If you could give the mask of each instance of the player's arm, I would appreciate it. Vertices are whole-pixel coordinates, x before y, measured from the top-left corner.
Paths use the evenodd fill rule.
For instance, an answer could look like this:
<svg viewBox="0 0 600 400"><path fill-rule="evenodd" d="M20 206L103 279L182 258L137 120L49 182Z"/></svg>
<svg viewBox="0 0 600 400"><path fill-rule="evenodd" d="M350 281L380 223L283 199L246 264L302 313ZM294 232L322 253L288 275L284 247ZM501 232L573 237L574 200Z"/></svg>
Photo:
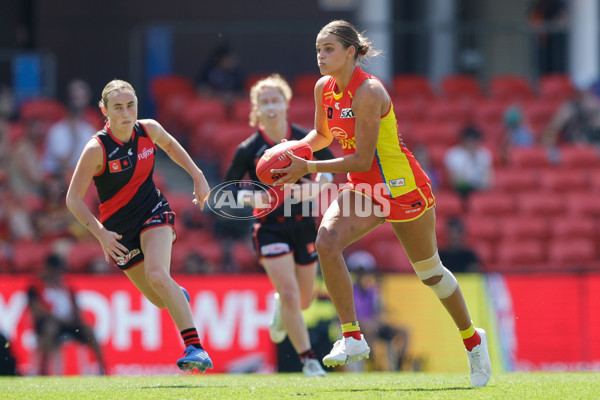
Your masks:
<svg viewBox="0 0 600 400"><path fill-rule="evenodd" d="M210 192L210 188L203 173L194 162L187 152L175 138L171 135L155 120L149 119L147 120L139 121L146 127L147 131L154 143L164 150L173 161L180 166L192 177L194 184L194 203L199 205L202 211L204 208L204 204L208 199Z"/></svg>
<svg viewBox="0 0 600 400"><path fill-rule="evenodd" d="M288 152L288 156L292 159L291 165L287 168L273 170L274 173L282 173L287 174L277 181L276 185L296 182L302 176L309 172L363 172L369 170L372 164L378 137L380 120L383 110L387 104L389 109L389 98L382 85L377 80L367 80L360 85L356 93L352 105L352 109L355 116L355 152L347 155L330 160L318 161L306 161Z"/></svg>
<svg viewBox="0 0 600 400"><path fill-rule="evenodd" d="M66 195L66 205L79 222L97 238L103 249L105 259L108 263L109 257L117 259L126 255L129 250L117 241L122 237L114 232L106 230L102 224L92 213L84 202L84 197L95 174L100 173L104 165L104 152L100 144L96 139L92 138L85 147L77 164Z"/></svg>

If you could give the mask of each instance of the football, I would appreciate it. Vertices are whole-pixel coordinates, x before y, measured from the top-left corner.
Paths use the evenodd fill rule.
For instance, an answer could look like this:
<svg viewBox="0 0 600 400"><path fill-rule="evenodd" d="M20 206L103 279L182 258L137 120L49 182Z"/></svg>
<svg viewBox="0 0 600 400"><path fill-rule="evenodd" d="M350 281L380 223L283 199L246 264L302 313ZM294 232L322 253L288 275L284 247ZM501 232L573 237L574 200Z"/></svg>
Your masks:
<svg viewBox="0 0 600 400"><path fill-rule="evenodd" d="M291 161L287 156L285 151L288 150L293 154L298 157L308 160L312 160L312 148L305 142L294 140L282 142L266 150L258 161L256 168L256 173L260 181L268 185L272 185L276 181L286 174L278 173L271 173L270 169L279 169L288 167L291 163Z"/></svg>

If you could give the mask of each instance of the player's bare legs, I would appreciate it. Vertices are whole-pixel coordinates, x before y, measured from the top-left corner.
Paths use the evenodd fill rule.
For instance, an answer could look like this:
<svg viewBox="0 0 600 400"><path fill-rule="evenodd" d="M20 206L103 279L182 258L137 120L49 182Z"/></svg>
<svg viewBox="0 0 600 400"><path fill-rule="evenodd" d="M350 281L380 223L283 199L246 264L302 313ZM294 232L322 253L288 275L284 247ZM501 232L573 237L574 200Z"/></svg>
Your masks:
<svg viewBox="0 0 600 400"><path fill-rule="evenodd" d="M437 242L435 234L435 209L431 208L424 213L421 217L412 221L392 223L394 230L411 262L412 263L428 259L434 255L437 251ZM440 300L451 316L459 330L466 330L471 324L471 319L463 296L459 286L449 297ZM440 281L443 276L434 276L423 281L425 285L430 286L434 285Z"/></svg>
<svg viewBox="0 0 600 400"><path fill-rule="evenodd" d="M281 317L288 336L297 353L300 354L311 348L307 328L301 310L307 308L312 300L313 291L308 292L307 289L313 289L316 271L316 262L311 266L305 267L309 272L301 272L302 276L302 283L297 279L296 270L296 266L292 254L286 254L278 257L263 258L261 262L266 271L278 294L281 302Z"/></svg>
<svg viewBox="0 0 600 400"><path fill-rule="evenodd" d="M383 218L377 216L372 212L365 216L356 215L355 209L363 210L370 209L374 206L371 200L353 191L345 190L331 204L323 217L318 233L316 244L322 273L328 292L337 311L338 316L342 325L356 320L352 283L342 252L347 246L359 239L383 222Z"/></svg>

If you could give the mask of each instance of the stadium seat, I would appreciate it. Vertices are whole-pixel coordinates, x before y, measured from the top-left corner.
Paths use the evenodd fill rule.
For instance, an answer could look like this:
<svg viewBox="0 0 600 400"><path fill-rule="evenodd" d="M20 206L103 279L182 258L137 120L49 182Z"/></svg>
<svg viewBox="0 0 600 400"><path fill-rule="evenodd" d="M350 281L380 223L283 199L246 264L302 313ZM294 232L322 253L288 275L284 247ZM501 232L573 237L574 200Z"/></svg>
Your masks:
<svg viewBox="0 0 600 400"><path fill-rule="evenodd" d="M72 245L69 250L66 259L66 264L68 272L77 272L82 273L89 272L90 263L95 259L98 258L104 259L104 254L102 248L97 241L91 241L89 242L79 242Z"/></svg>
<svg viewBox="0 0 600 400"><path fill-rule="evenodd" d="M293 123L298 123L298 121L314 120L315 112L315 103L313 97L294 97L290 103L290 107L288 111L288 120ZM313 121L309 127L313 127L314 123Z"/></svg>
<svg viewBox="0 0 600 400"><path fill-rule="evenodd" d="M487 216L493 216L500 217L514 215L515 211L515 203L513 194L495 192L493 191L482 191L480 192L473 192L469 194L467 205L467 211L470 215Z"/></svg>
<svg viewBox="0 0 600 400"><path fill-rule="evenodd" d="M313 109L314 107L314 88L316 83L321 77L321 75L317 73L302 73L295 76L292 80L291 84L293 92L294 99L301 98L305 98L313 100Z"/></svg>
<svg viewBox="0 0 600 400"><path fill-rule="evenodd" d="M464 212L463 199L459 194L452 190L439 190L434 193L436 204L436 215L440 218L445 218L455 216L459 217L463 216Z"/></svg>
<svg viewBox="0 0 600 400"><path fill-rule="evenodd" d="M516 195L516 205L519 213L524 216L551 217L563 214L570 210L572 206L568 205L563 194L539 191L537 192L531 192L521 193Z"/></svg>
<svg viewBox="0 0 600 400"><path fill-rule="evenodd" d="M517 193L527 191L534 191L539 189L539 180L536 171L532 169L507 167L503 167L494 169L494 174L493 187L495 191L507 193Z"/></svg>
<svg viewBox="0 0 600 400"><path fill-rule="evenodd" d="M477 256L480 261L482 268L482 272L492 272L488 269L495 264L495 244L484 240L470 240L468 243L470 248L475 252ZM451 270L452 270L452 266L446 266Z"/></svg>
<svg viewBox="0 0 600 400"><path fill-rule="evenodd" d="M549 221L550 227L550 235L553 240L564 240L581 238L595 240L598 238L599 230L596 223L593 219L585 218L578 218L571 216L559 217L553 218Z"/></svg>
<svg viewBox="0 0 600 400"><path fill-rule="evenodd" d="M244 79L244 90L249 93L253 85L259 81L269 76L270 74L266 72L256 72L258 73L254 73L247 75Z"/></svg>
<svg viewBox="0 0 600 400"><path fill-rule="evenodd" d="M441 94L445 99L453 101L467 98L469 99L478 100L483 97L483 91L480 83L478 79L471 75L455 74L457 75L450 75L442 78L440 87L441 89Z"/></svg>
<svg viewBox="0 0 600 400"><path fill-rule="evenodd" d="M509 165L518 168L545 168L554 165L551 160L551 156L549 153L547 148L542 146L534 146L532 147L516 147L511 150L509 156Z"/></svg>
<svg viewBox="0 0 600 400"><path fill-rule="evenodd" d="M67 110L65 106L58 100L46 98L37 98L33 99L29 99L22 104L19 113L21 118L25 120L32 119L40 120L48 124L52 124L60 120L66 116Z"/></svg>
<svg viewBox="0 0 600 400"><path fill-rule="evenodd" d="M561 165L561 168L548 168L539 170L538 175L541 185L541 189L550 192L564 192L565 190L574 191L583 191L589 189L589 183L587 175L587 171L582 168L563 168Z"/></svg>
<svg viewBox="0 0 600 400"><path fill-rule="evenodd" d="M532 266L541 264L546 261L546 250L542 241L533 239L525 240L505 240L498 242L496 249L496 267L502 270L498 272L528 272Z"/></svg>
<svg viewBox="0 0 600 400"><path fill-rule="evenodd" d="M48 242L40 242L34 241L23 240L17 241L13 244L13 255L14 263L12 264L12 268L15 273L28 273L41 271L44 267L46 258L49 256L52 250L52 244Z"/></svg>
<svg viewBox="0 0 600 400"><path fill-rule="evenodd" d="M586 238L574 238L570 239L563 239L550 241L548 244L548 259L555 263L563 266L566 268L583 267L589 263L593 263L597 261L597 256L596 244L592 239Z"/></svg>
<svg viewBox="0 0 600 400"><path fill-rule="evenodd" d="M446 146L448 147L457 144L459 140L460 128L458 124L450 122L425 122L418 124L413 124L411 136L413 143L420 143L429 146Z"/></svg>
<svg viewBox="0 0 600 400"><path fill-rule="evenodd" d="M590 183L590 190L596 193L600 193L600 169L595 169L588 171L588 175Z"/></svg>
<svg viewBox="0 0 600 400"><path fill-rule="evenodd" d="M393 101L394 111L396 118L399 123L412 123L416 124L425 122L428 116L428 106L431 102L421 99L413 99L396 96L392 99Z"/></svg>
<svg viewBox="0 0 600 400"><path fill-rule="evenodd" d="M538 84L540 97L560 101L566 100L572 96L574 92L574 87L570 78L567 74L559 73L551 73L549 74L545 74L539 77Z"/></svg>
<svg viewBox="0 0 600 400"><path fill-rule="evenodd" d="M499 218L495 216L490 216L478 214L467 214L464 219L465 231L467 240L469 243L480 242L485 242L492 243L498 240L500 236L498 225Z"/></svg>
<svg viewBox="0 0 600 400"><path fill-rule="evenodd" d="M540 99L537 98L524 102L523 107L524 117L525 117L524 121L531 129L536 138L540 138L543 131L549 123L559 105L558 103L544 98Z"/></svg>
<svg viewBox="0 0 600 400"><path fill-rule="evenodd" d="M598 218L600 217L600 202L597 194L587 190L588 191L568 192L565 195L564 209L567 210L570 215L579 216L584 216Z"/></svg>
<svg viewBox="0 0 600 400"><path fill-rule="evenodd" d="M560 155L560 165L564 167L600 168L600 152L595 147L584 145L570 145L564 144L559 147Z"/></svg>
<svg viewBox="0 0 600 400"><path fill-rule="evenodd" d="M231 116L233 120L245 123L249 123L249 117L252 107L251 101L247 98L237 98L233 103L231 109Z"/></svg>
<svg viewBox="0 0 600 400"><path fill-rule="evenodd" d="M179 75L165 75L153 78L150 84L150 89L153 99L157 104L162 105L169 97L174 96L186 98L194 97L195 93L195 88L193 83L189 78Z"/></svg>
<svg viewBox="0 0 600 400"><path fill-rule="evenodd" d="M489 92L491 97L499 100L508 101L514 101L530 99L534 97L534 94L530 82L525 77L517 75L505 74L507 75L498 75L491 78L489 82Z"/></svg>
<svg viewBox="0 0 600 400"><path fill-rule="evenodd" d="M499 225L498 230L501 240L525 240L529 238L544 240L548 239L550 233L549 230L549 224L546 219L535 216L514 215L501 218L498 221Z"/></svg>
<svg viewBox="0 0 600 400"><path fill-rule="evenodd" d="M220 100L216 99L194 98L185 103L183 108L181 117L187 129L192 129L204 123L211 122L220 122L226 120L226 109L224 104Z"/></svg>
<svg viewBox="0 0 600 400"><path fill-rule="evenodd" d="M448 123L460 126L464 126L467 125L471 117L471 109L469 108L463 103L459 101L450 101L445 99L443 100L437 100L429 102L427 106L427 120L430 121L440 123Z"/></svg>
<svg viewBox="0 0 600 400"><path fill-rule="evenodd" d="M377 259L377 270L382 272L409 273L414 273L414 270L410 261L399 240L395 238L394 239L372 243L368 250Z"/></svg>
<svg viewBox="0 0 600 400"><path fill-rule="evenodd" d="M408 99L420 99L431 100L435 97L429 81L426 76L415 74L402 74L394 76L393 81L393 92L395 98Z"/></svg>
<svg viewBox="0 0 600 400"><path fill-rule="evenodd" d="M474 104L473 113L473 123L477 126L493 126L502 127L503 123L504 113L506 109L506 103L495 99L485 99Z"/></svg>

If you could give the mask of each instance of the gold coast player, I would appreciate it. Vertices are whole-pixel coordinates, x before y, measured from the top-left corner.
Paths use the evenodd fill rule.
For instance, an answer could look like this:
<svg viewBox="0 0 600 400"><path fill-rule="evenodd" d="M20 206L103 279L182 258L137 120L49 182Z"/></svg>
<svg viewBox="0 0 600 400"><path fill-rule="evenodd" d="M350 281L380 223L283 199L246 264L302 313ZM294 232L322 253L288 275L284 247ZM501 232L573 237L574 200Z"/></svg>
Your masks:
<svg viewBox="0 0 600 400"><path fill-rule="evenodd" d="M342 254L345 247L362 237L384 221L390 221L419 278L438 296L457 326L466 348L470 365L471 386L485 386L492 375L485 330L474 327L458 284L452 273L443 266L438 255L435 233L435 202L429 179L400 139L390 96L377 78L362 71L359 65L364 58L377 54L366 39L349 23L337 20L325 25L317 35L316 48L318 66L323 77L315 85L316 125L304 140L315 150L327 147L335 137L344 147L344 157L324 161L306 161L287 153L293 162L290 167L273 171L287 173L276 184L292 183L307 172L348 172L348 182L325 213L319 229L316 244L325 282L342 324L343 337L323 360L326 366L339 365L366 357L370 350L360 331L353 302L352 285ZM356 210L372 210L369 215L357 215Z"/></svg>
<svg viewBox="0 0 600 400"><path fill-rule="evenodd" d="M197 369L203 372L214 365L207 353L202 349L189 304L189 294L170 277L171 248L176 236L174 228L174 215L165 197L157 189L153 180L154 161L157 145L167 153L169 157L189 173L194 182L194 202L202 208L211 190L203 174L180 144L154 120L138 120L138 101L133 87L125 81L114 80L105 85L100 102L100 108L107 121L105 128L92 137L84 149L77 164L67 195L67 205L73 214L100 241L107 263L110 257L148 300L161 309L167 308L181 335L185 345L184 356L176 362L181 370ZM100 199L100 220L96 219L83 201L84 195L93 179Z"/></svg>
<svg viewBox="0 0 600 400"><path fill-rule="evenodd" d="M309 208L303 216L304 205L299 201L289 207L289 215L285 215L285 207L282 201L283 191L273 190L273 205L269 204L267 192L260 191L264 195L258 200L274 208L269 214L264 213L252 196L245 196L243 191L238 191L238 197L253 207L257 221L254 227L254 238L256 249L260 262L266 271L277 292L275 296L275 312L270 328L271 339L276 343L280 343L288 336L303 366L303 373L307 376L322 376L326 374L312 349L307 328L301 310L308 308L314 295L314 285L317 266L317 255L315 247L316 230L315 221ZM292 95L289 85L281 76L274 74L259 81L251 88L250 95L252 110L250 116L250 125L259 129L238 146L233 160L226 174L225 181L241 180L247 173L252 181L257 181L256 164L265 150L285 139L298 140L306 136L308 130L297 125L288 123L287 112ZM324 149L313 154L316 159L330 159L334 156L329 149ZM332 174L320 174L315 179L321 182L330 182L333 178Z"/></svg>

